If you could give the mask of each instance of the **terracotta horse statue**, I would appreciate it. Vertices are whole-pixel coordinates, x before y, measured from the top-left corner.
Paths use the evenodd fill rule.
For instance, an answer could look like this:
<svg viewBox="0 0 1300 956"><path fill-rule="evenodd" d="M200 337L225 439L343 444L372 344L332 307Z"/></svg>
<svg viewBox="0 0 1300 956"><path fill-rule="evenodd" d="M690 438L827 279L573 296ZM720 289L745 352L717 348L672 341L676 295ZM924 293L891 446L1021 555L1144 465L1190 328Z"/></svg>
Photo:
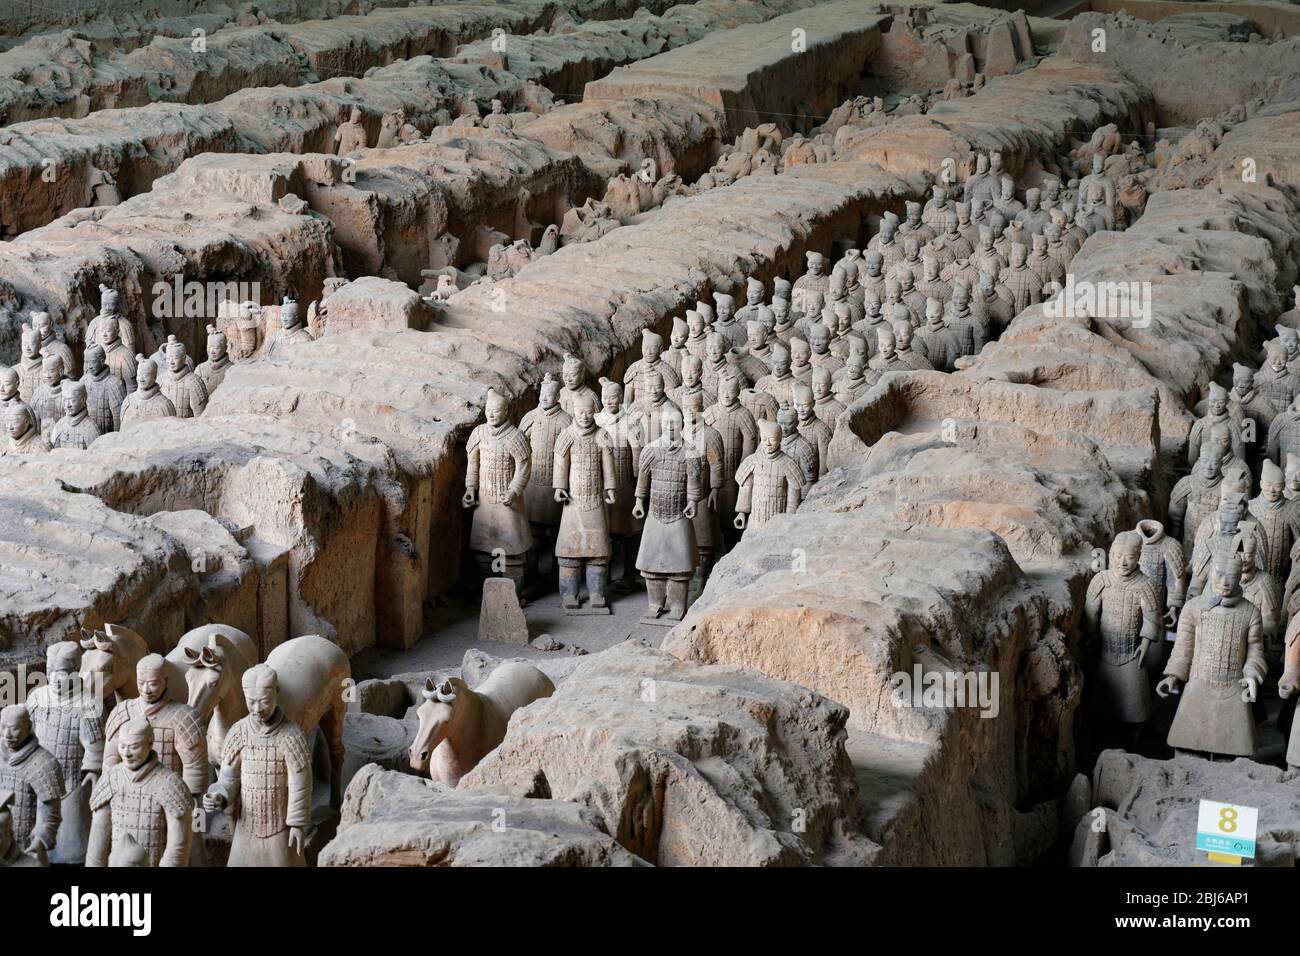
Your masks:
<svg viewBox="0 0 1300 956"><path fill-rule="evenodd" d="M417 772L427 771L433 781L454 786L488 753L499 745L505 735L510 717L514 711L538 699L551 696L556 688L550 678L536 667L522 662L505 662L498 666L477 690L473 690L460 678L449 678L437 685L428 679L422 693L425 702L418 709L419 726L410 750L410 766Z"/></svg>
<svg viewBox="0 0 1300 956"><path fill-rule="evenodd" d="M166 658L169 696L187 703L197 711L200 725L207 727L209 762L219 766L225 735L233 724L247 714L241 683L244 671L260 661L256 643L245 633L227 625L211 624L188 631Z"/></svg>
<svg viewBox="0 0 1300 956"><path fill-rule="evenodd" d="M151 652L145 639L131 629L108 623L102 631L88 631L83 628L80 642L83 652L79 672L83 689L89 690L101 681L105 717L115 704L138 696L136 669L139 660Z"/></svg>
<svg viewBox="0 0 1300 956"><path fill-rule="evenodd" d="M279 706L309 737L318 726L329 748L331 807L340 807L343 757L343 724L346 711L350 664L346 655L337 645L318 635L308 635L291 639L273 649L264 662L276 672L279 689ZM243 670L229 648L207 645L197 651L185 650L191 665L187 677L191 707L216 702L208 733L209 751L214 762L220 762L226 734L235 721L247 713L241 685ZM238 708L231 702L232 695L238 698Z"/></svg>

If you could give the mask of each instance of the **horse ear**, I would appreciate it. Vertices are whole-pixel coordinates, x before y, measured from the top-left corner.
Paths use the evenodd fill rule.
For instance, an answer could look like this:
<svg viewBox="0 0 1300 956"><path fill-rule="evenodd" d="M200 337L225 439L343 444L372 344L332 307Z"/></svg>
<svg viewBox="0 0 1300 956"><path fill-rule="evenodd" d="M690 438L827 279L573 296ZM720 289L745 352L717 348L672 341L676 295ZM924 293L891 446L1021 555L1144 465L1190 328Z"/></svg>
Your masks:
<svg viewBox="0 0 1300 956"><path fill-rule="evenodd" d="M95 647L99 650L105 652L112 652L114 647L114 643L111 638L100 632L96 632L94 639Z"/></svg>
<svg viewBox="0 0 1300 956"><path fill-rule="evenodd" d="M83 650L92 650L95 646L94 634L88 631L84 628L81 628L81 637L80 644Z"/></svg>
<svg viewBox="0 0 1300 956"><path fill-rule="evenodd" d="M435 699L436 693L436 689L432 679L426 679L425 685L421 692L421 696L426 700L431 700Z"/></svg>
<svg viewBox="0 0 1300 956"><path fill-rule="evenodd" d="M219 663L219 659L210 646L204 646L201 650L199 655L202 665L206 667L211 667L215 666Z"/></svg>
<svg viewBox="0 0 1300 956"><path fill-rule="evenodd" d="M437 699L442 702L449 703L455 700L456 690L450 679L443 681L441 685L437 688Z"/></svg>
<svg viewBox="0 0 1300 956"><path fill-rule="evenodd" d="M200 658L200 653L187 646L183 648L183 653L185 658L190 664L194 664L198 662Z"/></svg>

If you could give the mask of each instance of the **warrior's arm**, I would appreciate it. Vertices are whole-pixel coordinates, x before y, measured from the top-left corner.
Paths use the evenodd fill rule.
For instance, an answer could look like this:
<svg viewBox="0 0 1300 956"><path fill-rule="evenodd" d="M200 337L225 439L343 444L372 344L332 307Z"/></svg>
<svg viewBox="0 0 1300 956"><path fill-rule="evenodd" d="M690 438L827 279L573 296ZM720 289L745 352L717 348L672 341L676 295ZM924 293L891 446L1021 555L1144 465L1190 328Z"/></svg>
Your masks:
<svg viewBox="0 0 1300 956"><path fill-rule="evenodd" d="M753 470L742 467L737 471L738 491L735 509L736 513L749 514L752 509Z"/></svg>
<svg viewBox="0 0 1300 956"><path fill-rule="evenodd" d="M687 501L693 504L699 502L704 496L704 492L701 472L703 459L699 457L691 457L686 460L687 480Z"/></svg>
<svg viewBox="0 0 1300 956"><path fill-rule="evenodd" d="M200 416L206 408L209 400L209 396L206 387L201 380L196 376L191 376L194 387L189 396L189 402L194 417Z"/></svg>
<svg viewBox="0 0 1300 956"><path fill-rule="evenodd" d="M649 494L651 482L651 474L653 462L653 453L642 454L639 465L635 496L638 499L644 500Z"/></svg>
<svg viewBox="0 0 1300 956"><path fill-rule="evenodd" d="M86 867L107 867L112 838L111 806L106 804L94 810L88 841L85 862Z"/></svg>
<svg viewBox="0 0 1300 956"><path fill-rule="evenodd" d="M522 496L529 482L531 471L531 448L527 442L521 442L522 449L512 455L515 466L514 474L510 485L510 489L516 497Z"/></svg>
<svg viewBox="0 0 1300 956"><path fill-rule="evenodd" d="M1169 526L1171 534L1178 538L1182 537L1184 519L1187 505L1187 498L1175 494L1171 494L1168 510Z"/></svg>
<svg viewBox="0 0 1300 956"><path fill-rule="evenodd" d="M569 487L569 479L570 453L571 443L566 441L557 441L554 447L552 469L552 488L557 491L562 490L567 491Z"/></svg>
<svg viewBox="0 0 1300 956"><path fill-rule="evenodd" d="M81 774L94 774L98 775L101 771L104 760L104 728L101 716L86 715L82 718L79 733L80 741L84 752L81 762Z"/></svg>
<svg viewBox="0 0 1300 956"><path fill-rule="evenodd" d="M786 483L786 494L787 496L785 513L792 513L797 511L802 499L802 485L798 482L787 478Z"/></svg>
<svg viewBox="0 0 1300 956"><path fill-rule="evenodd" d="M1099 626L1104 588L1102 575L1098 573L1091 580L1086 591L1083 617L1085 633L1095 634Z"/></svg>
<svg viewBox="0 0 1300 956"><path fill-rule="evenodd" d="M190 737L176 736L176 748L182 764L182 778L190 793L197 797L203 794L208 784L209 766L206 736L200 727L197 733Z"/></svg>
<svg viewBox="0 0 1300 956"><path fill-rule="evenodd" d="M53 848L56 844L58 830L62 820L61 801L59 797L39 801L36 810L36 820L31 835L32 840L38 840L48 850Z"/></svg>
<svg viewBox="0 0 1300 956"><path fill-rule="evenodd" d="M479 475L480 453L477 443L470 443L467 452L467 467L465 481L467 491L476 491L479 484Z"/></svg>
<svg viewBox="0 0 1300 956"><path fill-rule="evenodd" d="M1278 684L1300 685L1300 616L1293 616L1288 626L1285 637L1284 672Z"/></svg>
<svg viewBox="0 0 1300 956"><path fill-rule="evenodd" d="M311 822L311 769L309 761L305 761L295 768L292 762L286 762L288 774L288 801L286 817L286 827L307 829Z"/></svg>
<svg viewBox="0 0 1300 956"><path fill-rule="evenodd" d="M617 472L612 445L604 444L601 449L602 487L606 492L616 492L618 487Z"/></svg>
<svg viewBox="0 0 1300 956"><path fill-rule="evenodd" d="M721 488L724 482L724 464L721 443L717 442L706 448L705 457L707 461L709 470L709 484L710 490L716 490Z"/></svg>
<svg viewBox="0 0 1300 956"><path fill-rule="evenodd" d="M1247 657L1243 667L1243 677L1255 679L1257 686L1262 686L1267 675L1268 668L1265 656L1263 636L1263 624L1261 614L1256 611L1252 616L1247 632L1246 650Z"/></svg>
<svg viewBox="0 0 1300 956"><path fill-rule="evenodd" d="M166 815L166 844L158 865L162 867L184 867L189 863L192 834L192 812L173 813L169 811Z"/></svg>
<svg viewBox="0 0 1300 956"><path fill-rule="evenodd" d="M742 461L756 451L757 447L759 434L756 422L751 414L748 420L742 418L741 430L742 436Z"/></svg>
<svg viewBox="0 0 1300 956"><path fill-rule="evenodd" d="M1185 571L1186 563L1181 546L1175 543L1166 562L1166 601L1169 606L1180 607L1184 604L1187 584Z"/></svg>
<svg viewBox="0 0 1300 956"><path fill-rule="evenodd" d="M1165 677L1172 677L1181 682L1187 682L1195 647L1196 629L1199 624L1199 609L1190 611L1186 608L1179 619L1176 642L1164 671Z"/></svg>
<svg viewBox="0 0 1300 956"><path fill-rule="evenodd" d="M233 811L237 803L240 790L240 776L242 760L242 751L226 755L219 772L217 780L210 785L207 790L207 795L222 798L226 807Z"/></svg>
<svg viewBox="0 0 1300 956"><path fill-rule="evenodd" d="M1154 591L1148 591L1147 595L1141 602L1141 608L1143 621L1140 633L1141 639L1145 641L1155 641L1161 632L1162 610L1156 607Z"/></svg>

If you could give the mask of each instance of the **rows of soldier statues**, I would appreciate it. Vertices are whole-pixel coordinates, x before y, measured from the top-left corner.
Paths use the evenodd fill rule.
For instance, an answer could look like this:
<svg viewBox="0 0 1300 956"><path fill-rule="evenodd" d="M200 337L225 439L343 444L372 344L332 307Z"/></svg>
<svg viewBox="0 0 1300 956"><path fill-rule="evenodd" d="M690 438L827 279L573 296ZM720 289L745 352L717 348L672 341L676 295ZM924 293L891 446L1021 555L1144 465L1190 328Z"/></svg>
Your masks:
<svg viewBox="0 0 1300 956"><path fill-rule="evenodd" d="M1123 730L1130 743L1152 715L1152 681L1159 697L1179 696L1167 742L1174 750L1233 757L1255 757L1258 744L1257 725L1264 717L1260 694L1272 665L1281 665L1277 694L1286 701L1300 685L1300 442L1300 352L1293 327L1278 325L1279 337L1267 343L1264 370L1235 365L1232 389L1211 385L1203 416L1195 421L1189 440L1190 472L1172 488L1165 522L1146 520L1115 538L1109 553L1109 568L1096 573L1088 589L1085 622L1097 654L1092 680L1092 705L1102 725ZM1300 767L1300 736L1290 735L1287 764ZM1175 638L1168 650L1165 630Z"/></svg>
<svg viewBox="0 0 1300 956"><path fill-rule="evenodd" d="M254 641L236 629L214 624L190 631L167 656L151 653L140 634L111 624L103 631L51 645L46 652L46 682L0 712L0 866L42 866L50 863L101 866L178 866L207 864L204 837L217 813L226 812L235 820L227 866L301 866L312 817L312 769L308 735L319 727L329 748L331 806L339 807L343 752L342 728L351 668L341 648L314 634L286 641L260 662Z"/></svg>
<svg viewBox="0 0 1300 956"><path fill-rule="evenodd" d="M907 202L905 219L886 212L865 251L849 248L831 269L822 253L808 252L806 272L793 283L777 277L771 290L751 276L742 308L724 291L675 317L667 349L658 332L644 331L640 359L630 365L621 383L601 378L597 394L580 359L566 355L559 380L548 374L540 386L538 405L514 425L506 399L492 391L486 398L486 420L469 438L464 507L475 508L469 543L483 574L501 573L523 585L549 551L555 557L563 606L572 613L608 613L609 568L620 551L625 576L635 567L647 583L647 622L672 623L684 617L692 580L702 584L712 565L748 529L796 508L827 468L828 449L842 412L887 371L951 370L993 338L1021 311L1054 295L1087 235L1115 224L1115 191L1098 154L1092 172L1071 191L1050 179L1018 200L996 154L979 158L977 173L963 186L937 185L928 203Z"/></svg>
<svg viewBox="0 0 1300 956"><path fill-rule="evenodd" d="M0 366L0 403L9 440L2 453L31 454L63 447L85 449L100 436L146 421L169 417L189 418L199 416L234 362L225 334L212 324L207 327L206 360L196 366L185 345L172 334L151 357L136 353L136 327L122 309L120 293L101 286L101 312L87 325L81 378L75 378L76 366L71 348L58 335L49 312L34 312L21 332L21 359L15 367ZM268 344L268 353L311 338L296 302L287 298L279 308L281 326Z"/></svg>

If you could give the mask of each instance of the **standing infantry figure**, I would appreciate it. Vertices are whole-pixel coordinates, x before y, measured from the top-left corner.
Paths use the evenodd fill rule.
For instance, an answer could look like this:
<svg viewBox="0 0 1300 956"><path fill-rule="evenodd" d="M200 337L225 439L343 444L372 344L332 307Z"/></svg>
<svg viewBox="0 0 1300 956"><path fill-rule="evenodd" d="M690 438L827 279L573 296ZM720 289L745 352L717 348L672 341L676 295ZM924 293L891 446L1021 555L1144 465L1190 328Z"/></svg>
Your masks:
<svg viewBox="0 0 1300 956"><path fill-rule="evenodd" d="M102 435L120 429L122 407L127 395L127 390L121 379L110 371L105 362L105 354L101 345L94 344L86 349L83 362L85 369L81 382L86 391L88 413Z"/></svg>
<svg viewBox="0 0 1300 956"><path fill-rule="evenodd" d="M642 358L631 364L626 371L624 378L624 404L633 405L643 394L646 380L651 373L659 372L664 388L674 388L680 384L680 379L675 371L662 358L663 343L660 335L646 328L642 334Z"/></svg>
<svg viewBox="0 0 1300 956"><path fill-rule="evenodd" d="M206 393L209 397L223 381L227 372L233 364L229 356L227 336L214 325L207 325L206 350L207 360L199 365L195 370L195 375L203 385Z"/></svg>
<svg viewBox="0 0 1300 956"><path fill-rule="evenodd" d="M793 389L793 404L797 419L797 430L812 446L816 452L818 465L818 479L828 471L827 463L829 444L833 433L829 425L819 419L816 414L815 401L812 389L801 383Z"/></svg>
<svg viewBox="0 0 1300 956"><path fill-rule="evenodd" d="M533 543L524 501L531 470L531 449L527 438L510 422L506 399L490 389L485 402L486 423L473 429L467 445L466 492L461 501L464 508L475 508L469 545L484 577L499 571L515 582L517 592L520 588L527 554ZM499 556L502 566L495 566Z"/></svg>
<svg viewBox="0 0 1300 956"><path fill-rule="evenodd" d="M702 363L706 360L707 354L708 332L707 319L704 312L700 309L686 311L686 320L688 333L684 343L685 353L695 357ZM700 303L703 309L704 304Z"/></svg>
<svg viewBox="0 0 1300 956"><path fill-rule="evenodd" d="M1185 604L1187 583L1186 578L1187 560L1180 544L1176 539L1165 533L1163 525L1158 521L1147 519L1138 522L1135 531L1141 536L1142 544L1140 567L1152 584L1157 598L1157 607L1163 612L1171 628L1178 610Z"/></svg>
<svg viewBox="0 0 1300 956"><path fill-rule="evenodd" d="M1263 631L1266 646L1272 646L1277 638L1282 619L1282 607L1280 587L1276 580L1260 566L1259 537L1248 533L1248 527L1254 522L1242 521L1241 526L1242 532L1239 549L1241 568L1240 586L1244 597L1258 608L1261 614Z"/></svg>
<svg viewBox="0 0 1300 956"><path fill-rule="evenodd" d="M532 527L534 544L530 554L530 570L535 579L539 574L543 552L549 550L560 523L561 509L552 481L552 471L556 442L559 436L573 422L571 417L559 405L560 382L550 373L546 373L540 387L538 406L526 414L520 424L520 431L529 442L532 465L525 493L525 509Z"/></svg>
<svg viewBox="0 0 1300 956"><path fill-rule="evenodd" d="M101 435L99 430L87 413L87 398L85 386L79 381L64 380L62 394L64 406L64 415L52 427L49 441L52 448L72 448L85 449Z"/></svg>
<svg viewBox="0 0 1300 956"><path fill-rule="evenodd" d="M40 744L33 731L31 715L24 704L12 704L0 711L0 790L12 791L11 815L12 838L18 849L44 861L47 853L55 847L61 820L61 804L65 795L62 770L54 756Z"/></svg>
<svg viewBox="0 0 1300 956"><path fill-rule="evenodd" d="M738 494L733 525L742 532L751 527L760 527L776 515L796 511L802 499L803 473L798 464L786 454L782 447L782 429L776 422L765 421L758 424L762 444L759 449L745 458L736 473Z"/></svg>
<svg viewBox="0 0 1300 956"><path fill-rule="evenodd" d="M758 425L753 416L739 401L741 382L737 376L723 377L719 384L718 402L705 411L705 422L717 430L722 442L722 478L717 510L725 541L732 543L740 537L735 532L736 503L739 490L736 480L736 474L740 464L754 452L758 443Z"/></svg>
<svg viewBox="0 0 1300 956"><path fill-rule="evenodd" d="M1205 589L1219 553L1238 551L1240 538L1249 536L1255 539L1256 554L1263 554L1268 550L1262 533L1256 523L1243 521L1247 514L1247 504L1244 486L1225 482L1220 487L1220 504L1217 510L1202 520L1195 539L1190 564L1189 597L1198 595Z"/></svg>
<svg viewBox="0 0 1300 956"><path fill-rule="evenodd" d="M156 381L158 372L154 361L139 354L136 369L137 389L126 398L122 410L122 429L139 422L148 421L177 415L175 407L169 398L159 388Z"/></svg>
<svg viewBox="0 0 1300 956"><path fill-rule="evenodd" d="M662 354L662 358L680 377L682 360L688 354L686 346L690 328L682 317L676 316L672 319L673 325L671 330L669 347Z"/></svg>
<svg viewBox="0 0 1300 956"><path fill-rule="evenodd" d="M682 359L680 372L682 381L680 385L673 389L670 396L671 402L681 408L685 399L692 394L699 394L706 407L714 400L706 391L702 382L703 366L700 360L693 355L687 354Z"/></svg>
<svg viewBox="0 0 1300 956"><path fill-rule="evenodd" d="M791 371L791 357L789 349L779 341L773 345L772 352L771 373L759 379L755 384L755 389L767 394L776 402L789 401L792 396L791 390L796 381Z"/></svg>
<svg viewBox="0 0 1300 956"><path fill-rule="evenodd" d="M1180 616L1177 641L1156 693L1163 697L1181 693L1181 700L1167 739L1168 745L1176 750L1218 755L1254 757L1256 749L1256 730L1252 707L1267 672L1262 634L1263 624L1260 610L1244 598L1240 587L1241 561L1235 554L1220 554L1209 591L1188 601Z"/></svg>
<svg viewBox="0 0 1300 956"><path fill-rule="evenodd" d="M1284 643L1284 671L1279 681L1278 690L1279 697L1284 701L1292 697L1300 686L1300 615L1293 615L1286 629ZM1300 766L1300 728L1293 722L1289 736L1286 760L1288 767L1293 770Z"/></svg>
<svg viewBox="0 0 1300 956"><path fill-rule="evenodd" d="M665 623L661 618L666 614L666 623L674 623L684 617L690 581L699 558L692 520L703 495L698 454L682 440L683 419L680 410L671 405L662 412L660 437L643 448L640 455L634 517L645 522L636 564L646 582L648 597L647 623Z"/></svg>
<svg viewBox="0 0 1300 956"><path fill-rule="evenodd" d="M1271 406L1272 412L1268 417L1268 423L1271 427L1272 418L1291 405L1300 389L1300 382L1288 366L1287 354L1284 346L1275 340L1268 343L1265 350L1266 358L1265 365L1254 375L1254 385ZM1267 434L1267 430L1262 423L1257 423L1257 438L1264 438Z"/></svg>
<svg viewBox="0 0 1300 956"><path fill-rule="evenodd" d="M227 866L305 866L304 853L305 832L311 821L311 756L304 733L278 706L278 681L274 668L260 663L245 671L241 682L249 714L235 723L225 738L220 773L203 798L203 808L211 813L230 806L236 822Z"/></svg>
<svg viewBox="0 0 1300 956"><path fill-rule="evenodd" d="M202 381L191 368L184 344L170 335L165 348L167 371L160 379L160 387L175 408L177 417L184 418L198 417L206 407L208 400L208 393Z"/></svg>
<svg viewBox="0 0 1300 956"><path fill-rule="evenodd" d="M558 564L562 604L566 611L577 612L581 605L579 596L584 577L592 611L608 612L606 594L611 554L611 544L606 508L617 503L617 477L610 435L595 423L596 401L593 395L583 393L573 399L573 419L555 441L553 471L554 499L563 507L555 549Z"/></svg>
<svg viewBox="0 0 1300 956"><path fill-rule="evenodd" d="M35 411L41 433L47 440L55 423L63 414L62 382L65 378L65 366L62 359L56 355L50 354L42 358L42 380L31 398L31 407Z"/></svg>
<svg viewBox="0 0 1300 956"><path fill-rule="evenodd" d="M1260 495L1249 502L1249 514L1259 524L1267 549L1260 559L1262 568L1280 584L1286 581L1290 572L1290 554L1300 540L1300 508L1285 498L1285 475L1271 459L1264 459L1260 479Z"/></svg>
<svg viewBox="0 0 1300 956"><path fill-rule="evenodd" d="M301 319L299 305L295 300L285 297L280 308L280 328L271 339L266 352L269 357L282 357L292 349L306 342L313 341L313 336Z"/></svg>
<svg viewBox="0 0 1300 956"><path fill-rule="evenodd" d="M182 701L169 699L166 673L166 662L160 654L150 654L141 659L136 666L136 684L139 697L125 699L113 709L106 724L104 766L105 771L121 761L116 745L120 731L131 721L142 718L153 727L153 747L164 767L181 776L190 793L198 798L206 791L208 782L208 753L205 729L200 726L197 710Z"/></svg>
<svg viewBox="0 0 1300 956"><path fill-rule="evenodd" d="M797 414L789 403L782 403L776 419L782 433L782 448L798 465L804 477L800 498L806 497L809 490L819 476L820 466L816 447L799 433Z"/></svg>
<svg viewBox="0 0 1300 956"><path fill-rule="evenodd" d="M27 702L36 735L42 746L54 756L62 771L64 797L56 845L50 858L52 863L83 863L90 824L88 797L99 776L102 764L104 735L101 697L91 688L82 688L78 672L82 650L77 642L64 641L47 647L47 684L32 691Z"/></svg>
<svg viewBox="0 0 1300 956"><path fill-rule="evenodd" d="M112 341L118 341L124 346L128 354L134 354L136 347L136 340L134 326L122 313L120 292L101 283L101 308L99 314L88 324L85 335L85 341L89 343L104 342L103 334L105 326L113 326Z"/></svg>
<svg viewBox="0 0 1300 956"><path fill-rule="evenodd" d="M137 386L137 357L135 352L124 345L119 337L118 326L113 323L105 323L100 329L97 341L104 353L104 361L109 371L122 382L128 394L134 392Z"/></svg>
<svg viewBox="0 0 1300 956"><path fill-rule="evenodd" d="M581 359L572 353L565 353L563 360L561 379L563 386L559 394L559 403L562 410L572 417L575 399L584 395L589 397L595 405L599 406L599 400L595 392L587 383L587 370Z"/></svg>
<svg viewBox="0 0 1300 956"><path fill-rule="evenodd" d="M6 426L9 438L6 454L33 454L51 451L50 446L41 435L36 418L30 406L20 402L13 402L6 408Z"/></svg>
<svg viewBox="0 0 1300 956"><path fill-rule="evenodd" d="M12 405L22 405L30 410L35 421L35 413L20 395L20 380L17 372L13 367L0 366L0 411L6 411Z"/></svg>
<svg viewBox="0 0 1300 956"><path fill-rule="evenodd" d="M1149 684L1142 662L1162 633L1159 625L1162 615L1155 589L1140 568L1143 539L1137 532L1124 532L1117 536L1111 548L1110 568L1096 573L1087 588L1084 618L1086 630L1090 637L1099 641L1099 658L1093 675L1094 691L1092 705L1095 716L1106 724L1130 724L1126 744L1131 746L1141 725L1149 719L1152 710Z"/></svg>
<svg viewBox="0 0 1300 956"><path fill-rule="evenodd" d="M1201 445L1209 437L1216 426L1224 426L1230 430L1233 457L1244 459L1245 452L1241 428L1239 420L1229 414L1229 392L1216 383L1210 383L1207 404L1207 414L1194 422L1189 438L1188 451L1188 464L1194 466L1199 458Z"/></svg>
<svg viewBox="0 0 1300 956"><path fill-rule="evenodd" d="M19 377L19 394L24 401L30 403L42 381L44 373L43 359L40 353L40 340L38 332L24 324L21 334L21 358L17 370Z"/></svg>
<svg viewBox="0 0 1300 956"><path fill-rule="evenodd" d="M1168 529L1179 538L1185 555L1191 555L1201 521L1218 507L1222 480L1222 460L1217 451L1210 443L1204 443L1195 469L1192 473L1180 479L1171 491L1168 509Z"/></svg>
<svg viewBox="0 0 1300 956"><path fill-rule="evenodd" d="M723 545L719 517L720 493L724 481L723 442L719 432L705 421L702 396L693 395L681 407L684 418L683 438L696 452L699 458L701 485L705 495L698 507L693 522L699 559L695 574L702 587Z"/></svg>
<svg viewBox="0 0 1300 956"><path fill-rule="evenodd" d="M52 318L48 312L34 312L31 316L33 326L40 338L40 351L43 359L54 355L61 359L64 375L71 376L75 368L74 357L69 346L57 336Z"/></svg>
<svg viewBox="0 0 1300 956"><path fill-rule="evenodd" d="M617 551L622 563L622 579L619 586L626 586L635 579L634 544L639 531L639 524L632 516L636 475L633 447L630 438L632 414L622 403L622 385L603 377L600 381L602 410L595 417L596 424L606 432L610 440L615 476L615 500L607 508L608 527L612 539L610 551ZM611 571L614 558L611 553Z"/></svg>
<svg viewBox="0 0 1300 956"><path fill-rule="evenodd" d="M155 732L149 721L141 716L124 722L117 735L117 750L121 762L107 768L93 790L90 806L94 814L86 862L89 867L138 865L137 857L143 854L145 866L179 867L189 865L192 827L195 803L190 791L177 773L163 764L154 750Z"/></svg>

